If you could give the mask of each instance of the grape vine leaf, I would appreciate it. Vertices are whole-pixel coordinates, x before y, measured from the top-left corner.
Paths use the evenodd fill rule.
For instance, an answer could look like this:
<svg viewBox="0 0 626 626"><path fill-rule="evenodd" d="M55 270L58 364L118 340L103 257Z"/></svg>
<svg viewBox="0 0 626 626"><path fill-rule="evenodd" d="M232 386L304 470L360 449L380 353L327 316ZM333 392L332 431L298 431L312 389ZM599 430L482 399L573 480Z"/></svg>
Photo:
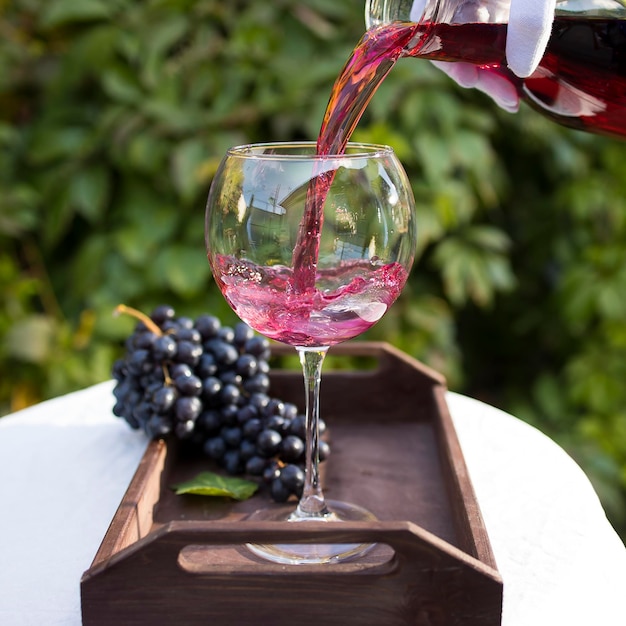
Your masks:
<svg viewBox="0 0 626 626"><path fill-rule="evenodd" d="M224 497L229 497L238 500L245 500L252 496L257 490L258 486L255 482L235 477L225 477L212 472L205 471L201 473L189 480L172 486L177 495L188 494Z"/></svg>

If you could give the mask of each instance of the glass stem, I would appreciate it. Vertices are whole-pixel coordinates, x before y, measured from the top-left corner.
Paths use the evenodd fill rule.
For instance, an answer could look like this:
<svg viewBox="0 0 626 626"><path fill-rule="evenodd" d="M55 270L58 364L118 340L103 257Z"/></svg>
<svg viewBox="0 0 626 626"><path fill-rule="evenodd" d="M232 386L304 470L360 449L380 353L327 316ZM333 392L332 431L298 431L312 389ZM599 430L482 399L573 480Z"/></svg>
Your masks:
<svg viewBox="0 0 626 626"><path fill-rule="evenodd" d="M322 491L319 474L319 402L322 365L329 347L317 347L315 348L297 348L303 371L305 390L306 435L305 446L305 481L302 495L294 516L299 519L323 517L329 514Z"/></svg>

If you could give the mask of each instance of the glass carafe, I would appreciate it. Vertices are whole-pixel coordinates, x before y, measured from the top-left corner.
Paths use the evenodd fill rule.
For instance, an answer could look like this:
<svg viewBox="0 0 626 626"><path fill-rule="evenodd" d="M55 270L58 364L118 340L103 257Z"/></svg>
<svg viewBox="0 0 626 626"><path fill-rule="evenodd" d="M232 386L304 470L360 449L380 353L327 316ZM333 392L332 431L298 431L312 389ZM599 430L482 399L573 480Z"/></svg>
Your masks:
<svg viewBox="0 0 626 626"><path fill-rule="evenodd" d="M416 32L403 55L432 60L469 63L477 67L477 71L489 73L494 80L507 81L522 100L552 120L572 128L619 137L626 137L626 8L617 0L557 0L551 36L537 69L527 78L519 78L508 68L505 51L509 5L507 0L366 0L366 22L369 30L386 28L400 23L417 25Z"/></svg>

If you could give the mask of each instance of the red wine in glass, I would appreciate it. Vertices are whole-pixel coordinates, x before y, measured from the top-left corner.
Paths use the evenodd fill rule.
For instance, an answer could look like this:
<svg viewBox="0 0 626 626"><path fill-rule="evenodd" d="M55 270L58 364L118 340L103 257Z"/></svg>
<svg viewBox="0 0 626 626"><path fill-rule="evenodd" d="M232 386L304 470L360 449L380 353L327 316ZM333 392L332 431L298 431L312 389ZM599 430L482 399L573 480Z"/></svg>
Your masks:
<svg viewBox="0 0 626 626"><path fill-rule="evenodd" d="M226 299L238 316L259 332L269 338L295 346L308 347L331 346L355 337L365 332L381 318L399 295L407 279L407 270L399 263L379 264L372 260L342 263L335 267L316 271L316 287L302 292L292 291L293 269L286 267L260 267L230 256L217 255L214 261L216 281Z"/></svg>

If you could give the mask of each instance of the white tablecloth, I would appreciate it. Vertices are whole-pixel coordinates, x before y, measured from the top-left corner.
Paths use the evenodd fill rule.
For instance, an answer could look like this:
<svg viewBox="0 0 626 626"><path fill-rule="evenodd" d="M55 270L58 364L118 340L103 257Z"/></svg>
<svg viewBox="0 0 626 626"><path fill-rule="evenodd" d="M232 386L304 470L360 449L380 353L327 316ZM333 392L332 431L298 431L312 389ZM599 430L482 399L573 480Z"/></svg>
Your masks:
<svg viewBox="0 0 626 626"><path fill-rule="evenodd" d="M504 583L503 626L626 626L626 549L607 520L596 495L584 473L564 451L542 433L511 416L482 403L450 392L447 399ZM0 420L0 626L80 626L80 582L81 574L88 569L146 446L146 438L112 415L112 381L35 406Z"/></svg>

